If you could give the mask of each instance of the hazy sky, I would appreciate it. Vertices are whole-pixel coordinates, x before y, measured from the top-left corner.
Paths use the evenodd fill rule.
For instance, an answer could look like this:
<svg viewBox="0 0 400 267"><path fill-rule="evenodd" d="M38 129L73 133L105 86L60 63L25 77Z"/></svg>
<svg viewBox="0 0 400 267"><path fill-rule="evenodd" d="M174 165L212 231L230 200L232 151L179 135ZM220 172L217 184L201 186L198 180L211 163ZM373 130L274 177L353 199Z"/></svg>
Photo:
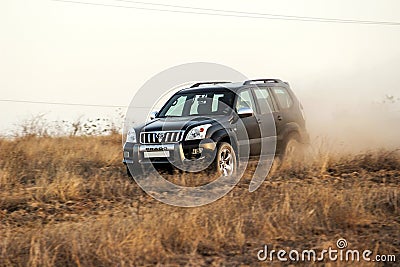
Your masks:
<svg viewBox="0 0 400 267"><path fill-rule="evenodd" d="M43 0L1 0L0 5L0 98L24 100L115 105L128 105L135 91L147 80L164 69L184 63L202 61L219 63L232 67L250 77L276 77L289 81L309 110L322 102L336 106L341 106L337 101L342 93L348 94L352 104L382 99L387 94L400 96L399 84L400 80L400 26L361 25L255 19L172 13L75 4ZM395 0L372 1L318 0L288 1L225 1L171 1L167 4L253 12L305 16L364 20L395 21L400 22L400 2ZM96 116L114 113L114 109L70 107L0 102L0 118L3 129L30 115L48 111L51 118L72 119L79 115ZM89 2L121 5L144 6L120 2L81 0ZM167 1L150 0L154 3L167 3Z"/></svg>

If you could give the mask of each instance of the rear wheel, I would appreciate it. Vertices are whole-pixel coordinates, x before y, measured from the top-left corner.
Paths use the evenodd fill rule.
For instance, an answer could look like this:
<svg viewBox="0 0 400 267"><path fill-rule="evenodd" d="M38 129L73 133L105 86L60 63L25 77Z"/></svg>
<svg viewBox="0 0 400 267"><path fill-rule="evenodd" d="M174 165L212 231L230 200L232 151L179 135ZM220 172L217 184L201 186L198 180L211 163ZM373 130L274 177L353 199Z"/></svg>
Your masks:
<svg viewBox="0 0 400 267"><path fill-rule="evenodd" d="M218 145L218 148L214 162L214 168L217 172L219 174L222 176L227 176L234 175L236 172L237 167L236 154L233 148L229 143L223 142Z"/></svg>
<svg viewBox="0 0 400 267"><path fill-rule="evenodd" d="M300 138L298 134L296 133L291 133L293 134L289 134L285 141L282 153L280 158L281 162L291 162L289 163L299 162L303 161L305 156L305 148L304 144L300 143Z"/></svg>
<svg viewBox="0 0 400 267"><path fill-rule="evenodd" d="M301 153L302 155L302 150L301 145L296 138L292 138L288 140L288 141L285 148L285 158L291 158L299 156Z"/></svg>

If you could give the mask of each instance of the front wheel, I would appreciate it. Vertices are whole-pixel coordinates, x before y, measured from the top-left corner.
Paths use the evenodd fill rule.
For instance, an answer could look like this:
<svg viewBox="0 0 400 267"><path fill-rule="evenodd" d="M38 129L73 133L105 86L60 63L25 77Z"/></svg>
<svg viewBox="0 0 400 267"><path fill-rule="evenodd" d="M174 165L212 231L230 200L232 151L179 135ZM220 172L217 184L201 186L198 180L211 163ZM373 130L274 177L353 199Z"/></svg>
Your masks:
<svg viewBox="0 0 400 267"><path fill-rule="evenodd" d="M222 176L227 176L234 175L236 172L237 167L236 154L233 148L229 143L223 142L218 145L218 149L215 157L214 164L214 168L217 172L219 174Z"/></svg>
<svg viewBox="0 0 400 267"><path fill-rule="evenodd" d="M136 176L139 176L144 174L143 167L141 165L137 164L133 164L129 165L129 168L127 164L126 168L126 172L129 177L132 178Z"/></svg>

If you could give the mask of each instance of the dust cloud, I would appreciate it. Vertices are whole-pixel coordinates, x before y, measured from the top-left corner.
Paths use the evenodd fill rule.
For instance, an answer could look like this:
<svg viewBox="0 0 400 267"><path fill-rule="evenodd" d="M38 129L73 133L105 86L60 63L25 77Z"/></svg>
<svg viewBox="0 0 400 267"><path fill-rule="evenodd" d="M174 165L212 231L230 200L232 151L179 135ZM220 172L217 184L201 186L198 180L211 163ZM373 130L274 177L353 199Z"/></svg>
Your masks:
<svg viewBox="0 0 400 267"><path fill-rule="evenodd" d="M370 150L382 149L393 150L400 149L400 90L393 86L387 86L379 80L374 83L355 83L343 85L343 83L323 84L316 84L314 88L299 92L298 95L304 107L307 121L307 127L311 136L311 144L314 146L327 146L331 151L344 152L362 152Z"/></svg>

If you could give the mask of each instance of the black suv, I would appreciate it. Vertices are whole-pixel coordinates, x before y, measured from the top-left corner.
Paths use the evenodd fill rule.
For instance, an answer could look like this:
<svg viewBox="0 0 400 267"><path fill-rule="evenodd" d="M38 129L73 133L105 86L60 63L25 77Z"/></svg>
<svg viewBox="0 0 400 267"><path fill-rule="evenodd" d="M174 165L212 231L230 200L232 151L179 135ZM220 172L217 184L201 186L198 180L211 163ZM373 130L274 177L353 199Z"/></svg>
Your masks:
<svg viewBox="0 0 400 267"><path fill-rule="evenodd" d="M296 149L299 145L308 143L308 136L305 126L305 120L302 106L290 88L289 84L278 79L257 79L238 83L220 82L207 82L197 83L174 94L152 118L149 122L130 129L124 147L124 157L123 162L127 165L128 175L135 174L145 166L151 164L172 164L185 170L200 171L205 167L212 168L224 176L231 175L236 171L238 164L243 157L259 158L264 154L273 154L281 158ZM273 144L265 149L261 149L263 140L269 140Z"/></svg>

